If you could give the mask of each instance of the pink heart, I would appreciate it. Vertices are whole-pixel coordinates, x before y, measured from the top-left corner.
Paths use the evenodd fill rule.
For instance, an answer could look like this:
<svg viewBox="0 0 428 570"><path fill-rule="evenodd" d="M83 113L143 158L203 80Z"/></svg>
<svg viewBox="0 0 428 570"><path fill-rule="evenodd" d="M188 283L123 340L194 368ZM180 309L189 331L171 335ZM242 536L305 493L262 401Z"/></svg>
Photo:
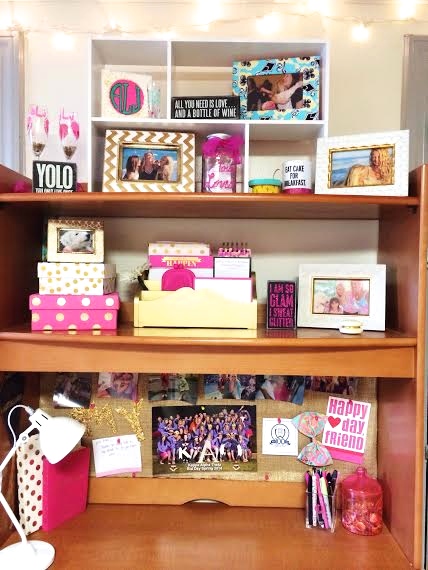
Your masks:
<svg viewBox="0 0 428 570"><path fill-rule="evenodd" d="M60 123L59 129L60 139L62 140L67 136L68 132L68 127L66 124L62 123L61 125Z"/></svg>
<svg viewBox="0 0 428 570"><path fill-rule="evenodd" d="M79 139L80 133L79 125L76 121L72 121L71 126L72 131L77 141Z"/></svg>
<svg viewBox="0 0 428 570"><path fill-rule="evenodd" d="M333 428L337 427L340 424L341 420L340 418L335 418L331 416L329 416L328 419L328 421Z"/></svg>

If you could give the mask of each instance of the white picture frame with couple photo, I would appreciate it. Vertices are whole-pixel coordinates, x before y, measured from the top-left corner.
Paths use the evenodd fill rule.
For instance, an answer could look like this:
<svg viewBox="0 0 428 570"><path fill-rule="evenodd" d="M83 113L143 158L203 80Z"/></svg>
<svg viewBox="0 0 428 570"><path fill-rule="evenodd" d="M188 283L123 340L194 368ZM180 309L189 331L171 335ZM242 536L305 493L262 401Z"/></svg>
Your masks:
<svg viewBox="0 0 428 570"><path fill-rule="evenodd" d="M386 293L386 266L378 264L305 264L299 266L298 319L298 327L304 327L338 329L344 320L354 319L361 322L364 330L385 331Z"/></svg>
<svg viewBox="0 0 428 570"><path fill-rule="evenodd" d="M318 139L317 146L315 194L328 195L367 196L393 196L398 197L408 196L409 190L408 176L409 172L409 130L364 134L323 138Z"/></svg>

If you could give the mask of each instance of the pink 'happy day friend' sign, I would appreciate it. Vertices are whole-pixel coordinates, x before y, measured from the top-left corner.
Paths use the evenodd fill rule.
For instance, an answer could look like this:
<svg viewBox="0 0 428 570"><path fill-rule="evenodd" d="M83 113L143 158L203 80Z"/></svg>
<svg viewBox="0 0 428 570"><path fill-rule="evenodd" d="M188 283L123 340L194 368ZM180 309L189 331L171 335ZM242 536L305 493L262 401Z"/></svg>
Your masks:
<svg viewBox="0 0 428 570"><path fill-rule="evenodd" d="M328 401L327 410L327 421L324 429L322 442L329 450L332 458L359 464L361 464L363 460L366 443L371 404L366 402L344 399L331 396Z"/></svg>

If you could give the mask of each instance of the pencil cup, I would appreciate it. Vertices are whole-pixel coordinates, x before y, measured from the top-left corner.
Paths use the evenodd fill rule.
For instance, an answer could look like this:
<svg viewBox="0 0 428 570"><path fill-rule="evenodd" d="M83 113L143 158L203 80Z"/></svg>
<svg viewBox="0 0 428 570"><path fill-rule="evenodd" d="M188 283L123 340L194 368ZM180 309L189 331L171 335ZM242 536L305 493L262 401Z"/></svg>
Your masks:
<svg viewBox="0 0 428 570"><path fill-rule="evenodd" d="M335 489L333 494L322 495L306 491L306 528L316 528L327 531L334 532L336 523L336 497L337 493Z"/></svg>

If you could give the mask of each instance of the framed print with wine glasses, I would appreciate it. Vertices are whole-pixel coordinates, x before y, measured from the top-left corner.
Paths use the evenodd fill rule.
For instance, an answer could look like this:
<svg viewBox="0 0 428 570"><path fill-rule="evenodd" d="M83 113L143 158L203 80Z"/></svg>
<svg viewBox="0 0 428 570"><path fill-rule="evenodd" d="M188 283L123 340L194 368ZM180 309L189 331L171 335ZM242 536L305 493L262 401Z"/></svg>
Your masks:
<svg viewBox="0 0 428 570"><path fill-rule="evenodd" d="M106 130L103 187L103 192L195 192L195 135L191 133L143 131L130 131Z"/></svg>

